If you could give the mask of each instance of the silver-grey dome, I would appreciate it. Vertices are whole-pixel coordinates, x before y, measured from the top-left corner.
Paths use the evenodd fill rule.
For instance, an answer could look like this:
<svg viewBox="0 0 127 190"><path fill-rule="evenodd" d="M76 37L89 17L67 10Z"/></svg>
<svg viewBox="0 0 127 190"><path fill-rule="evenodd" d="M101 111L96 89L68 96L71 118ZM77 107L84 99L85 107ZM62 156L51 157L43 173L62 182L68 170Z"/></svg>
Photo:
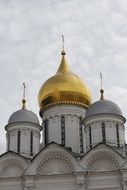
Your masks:
<svg viewBox="0 0 127 190"><path fill-rule="evenodd" d="M8 121L9 125L10 123L21 122L29 122L39 124L39 121L36 115L31 111L24 109L20 110L19 110L13 113L10 117Z"/></svg>
<svg viewBox="0 0 127 190"><path fill-rule="evenodd" d="M103 100L96 101L95 103L91 104L89 108L87 109L85 117L87 117L99 114L113 114L123 116L121 111L117 104L109 100L107 100L103 99Z"/></svg>

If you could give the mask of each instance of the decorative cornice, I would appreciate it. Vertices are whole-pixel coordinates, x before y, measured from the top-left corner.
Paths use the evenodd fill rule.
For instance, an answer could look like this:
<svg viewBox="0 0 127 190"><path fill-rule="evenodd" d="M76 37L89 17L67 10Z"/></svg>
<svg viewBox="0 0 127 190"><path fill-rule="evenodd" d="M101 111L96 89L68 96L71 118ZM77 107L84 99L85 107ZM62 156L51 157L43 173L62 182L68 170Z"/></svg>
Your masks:
<svg viewBox="0 0 127 190"><path fill-rule="evenodd" d="M121 120L121 122L125 123L126 121L125 117L121 115L114 114L110 113L102 113L98 114L95 114L84 118L84 123L86 123L90 121L91 120L97 119L96 120L99 118L100 120L102 118L103 121L103 118L108 117L106 118L111 118L115 119L113 118L120 120Z"/></svg>
<svg viewBox="0 0 127 190"><path fill-rule="evenodd" d="M12 127L16 127L21 128L23 127L22 124L27 127L28 126L29 127L33 127L39 129L41 132L41 125L39 125L35 123L24 121L20 122L18 122L10 123L5 126L5 129L6 131Z"/></svg>
<svg viewBox="0 0 127 190"><path fill-rule="evenodd" d="M49 107L56 105L64 104L68 104L77 105L87 108L89 107L85 104L79 102L67 101L61 101L59 102L54 102L49 104L44 107L42 108L44 109L40 109L40 112L42 112Z"/></svg>
<svg viewBox="0 0 127 190"><path fill-rule="evenodd" d="M85 126L89 125L98 124L102 124L103 122L106 123L112 123L119 124L124 126L123 123L117 120L106 118L108 119L99 119L95 121L92 120L88 122L86 122Z"/></svg>

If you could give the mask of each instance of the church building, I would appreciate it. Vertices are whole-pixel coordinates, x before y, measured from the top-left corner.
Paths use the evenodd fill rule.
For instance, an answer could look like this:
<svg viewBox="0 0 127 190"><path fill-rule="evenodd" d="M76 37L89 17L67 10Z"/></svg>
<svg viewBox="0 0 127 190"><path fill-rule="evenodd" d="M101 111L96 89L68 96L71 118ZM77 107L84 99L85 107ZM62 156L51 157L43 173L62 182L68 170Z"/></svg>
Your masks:
<svg viewBox="0 0 127 190"><path fill-rule="evenodd" d="M22 108L11 115L5 128L6 132L6 152L0 155L0 190L127 190L127 146L125 142L125 123L126 119L123 115L121 110L118 105L105 97L103 88L100 89L100 99L92 103L91 96L91 92L87 86L77 75L73 73L67 61L64 48L61 53L61 63L55 75L54 75L45 82L40 89L38 96L38 100L40 109L39 113L42 122L40 123L38 117L31 111L27 109L25 94L22 101ZM40 143L40 134L43 133L43 141Z"/></svg>

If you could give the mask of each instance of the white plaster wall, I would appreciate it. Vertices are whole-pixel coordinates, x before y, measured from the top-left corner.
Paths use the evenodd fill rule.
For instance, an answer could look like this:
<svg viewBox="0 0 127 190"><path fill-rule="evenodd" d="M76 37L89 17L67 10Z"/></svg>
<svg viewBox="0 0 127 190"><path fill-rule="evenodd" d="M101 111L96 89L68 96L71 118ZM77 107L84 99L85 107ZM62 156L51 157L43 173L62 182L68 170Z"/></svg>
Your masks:
<svg viewBox="0 0 127 190"><path fill-rule="evenodd" d="M127 181L126 182L125 180L123 184L120 177L119 174L115 171L112 171L108 172L102 172L98 173L94 172L95 173L90 172L86 174L88 175L82 173L78 173L78 176L72 174L66 175L61 175L41 176L29 176L29 180L25 180L25 175L21 181L21 178L6 178L0 179L0 190L105 190L103 189L110 190L119 190L123 188L124 186L126 187ZM122 183L123 185L123 187L122 188ZM125 190L127 189L125 188L124 188ZM33 179L34 177L34 181Z"/></svg>
<svg viewBox="0 0 127 190"><path fill-rule="evenodd" d="M117 139L116 130L116 126L114 122L113 121L109 122L107 121L105 124L106 138L106 142L112 146L117 146Z"/></svg>
<svg viewBox="0 0 127 190"><path fill-rule="evenodd" d="M12 130L8 132L10 133L10 145L9 150L16 152L17 152L17 145L16 147L17 143L17 130Z"/></svg>
<svg viewBox="0 0 127 190"><path fill-rule="evenodd" d="M104 189L109 190L118 190L122 189L120 177L116 172L117 171L114 171L110 172L106 172L94 173L90 173L87 179L88 180L87 182L88 186L87 184L87 190L106 190Z"/></svg>
<svg viewBox="0 0 127 190"><path fill-rule="evenodd" d="M125 143L125 126L123 124L119 124L119 137L120 145L124 145Z"/></svg>
<svg viewBox="0 0 127 190"><path fill-rule="evenodd" d="M84 129L86 137L85 136L86 142L86 150L87 152L90 148L90 142L89 129L89 125L91 128L91 133L92 143L92 147L93 147L97 144L101 142L102 142L102 129L100 125L100 122L96 123L92 122L94 123L91 123L87 125L86 126Z"/></svg>
<svg viewBox="0 0 127 190"><path fill-rule="evenodd" d="M84 139L86 145L86 149L84 149L84 152L88 151L90 149L90 145L89 132L89 128L86 126L84 130L84 135L83 139Z"/></svg>
<svg viewBox="0 0 127 190"><path fill-rule="evenodd" d="M71 174L67 174L41 175L31 175L19 177L11 177L7 176L7 177L0 178L0 190L60 190L105 190L103 189L110 190L120 190L124 189L126 190L127 178L126 179L127 173L126 169L125 168L123 178L122 175L122 171L115 170L111 171L93 171L95 172L90 171L82 170L82 172L76 172Z"/></svg>
<svg viewBox="0 0 127 190"><path fill-rule="evenodd" d="M7 178L2 178L4 179L0 179L0 190L23 190L23 186L21 180L21 178L9 178L11 179Z"/></svg>
<svg viewBox="0 0 127 190"><path fill-rule="evenodd" d="M87 147L86 141L87 143L86 137L87 139L86 133L84 129L84 125L82 125L83 137L83 150L85 154Z"/></svg>
<svg viewBox="0 0 127 190"><path fill-rule="evenodd" d="M30 132L33 131L33 151L36 155L39 151L40 143L40 133L41 127L38 125L36 125L32 123L22 122L24 123L19 123L9 124L6 129L7 129L7 134L9 131L10 135L10 146L9 150L16 152L17 152L17 141L18 131L20 131L20 154L24 155L25 156L30 156Z"/></svg>
<svg viewBox="0 0 127 190"><path fill-rule="evenodd" d="M39 131L33 131L33 155L37 154L39 152L40 148L40 135Z"/></svg>
<svg viewBox="0 0 127 190"><path fill-rule="evenodd" d="M100 142L102 141L102 129L99 122L97 125L97 123L93 123L93 125L91 127L92 138L92 142L93 146L94 146Z"/></svg>
<svg viewBox="0 0 127 190"><path fill-rule="evenodd" d="M106 116L99 115L101 116L92 117L88 119L84 120L84 128L86 137L84 137L86 140L86 149L89 150L89 142L90 144L89 135L89 131L88 127L91 126L92 144L94 146L99 143L102 142L102 123L105 123L106 141L106 143L112 146L118 146L117 143L116 126L117 123L119 127L119 136L120 144L122 147L125 143L125 134L124 136L125 131L124 127L123 120L122 120L118 117L117 116L111 117L108 115L104 115Z"/></svg>
<svg viewBox="0 0 127 190"><path fill-rule="evenodd" d="M49 120L48 132L49 134L49 141L51 142L55 141L56 143L61 144L61 128L60 127L61 123L61 119L59 115L57 115L53 117L49 117L48 121ZM57 137L56 134L56 130L57 132Z"/></svg>
<svg viewBox="0 0 127 190"><path fill-rule="evenodd" d="M66 147L71 147L73 152L75 152L79 153L80 151L79 132L79 117L80 117L84 118L86 110L85 108L80 106L74 105L68 105L64 104L66 105L55 105L46 109L43 113L43 120L48 119L49 121L48 131L49 133L49 143L53 141L57 143L61 144L61 116L65 116L65 131ZM85 146L85 143L84 144Z"/></svg>
<svg viewBox="0 0 127 190"><path fill-rule="evenodd" d="M73 152L80 152L80 148L78 147L80 147L79 140L79 117L77 116L67 115L65 118L66 132L65 131L66 135L66 145L67 147L71 147Z"/></svg>
<svg viewBox="0 0 127 190"><path fill-rule="evenodd" d="M64 176L60 175L62 176L58 175L53 175L55 176L47 176L47 177L45 176L36 178L35 181L35 186L34 190L76 190L75 177L72 175L62 175Z"/></svg>
<svg viewBox="0 0 127 190"><path fill-rule="evenodd" d="M85 132L86 146L85 152L89 150L90 148L90 141L89 130L89 126L91 127L91 133L92 143L92 147L94 147L94 146L102 141L102 130L100 126L100 123L96 124L98 123L92 123L90 124L92 125L87 125L84 129Z"/></svg>
<svg viewBox="0 0 127 190"><path fill-rule="evenodd" d="M25 155L29 155L30 151L30 129L27 128L23 129L25 128L20 128L21 133L20 148L20 152Z"/></svg>

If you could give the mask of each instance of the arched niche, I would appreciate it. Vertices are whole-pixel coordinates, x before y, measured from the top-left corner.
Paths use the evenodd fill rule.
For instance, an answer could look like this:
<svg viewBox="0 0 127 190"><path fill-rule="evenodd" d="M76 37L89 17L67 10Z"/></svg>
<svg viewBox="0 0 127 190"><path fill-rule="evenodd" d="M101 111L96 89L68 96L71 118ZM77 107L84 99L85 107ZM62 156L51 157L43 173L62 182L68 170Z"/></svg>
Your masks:
<svg viewBox="0 0 127 190"><path fill-rule="evenodd" d="M26 167L26 165L23 161L18 158L14 157L10 157L12 158L6 158L6 159L1 161L0 164L0 177L17 177L21 176L24 171Z"/></svg>
<svg viewBox="0 0 127 190"><path fill-rule="evenodd" d="M44 175L61 174L66 174L73 173L74 171L74 166L70 159L63 153L59 152L53 152L55 153L51 152L53 153L49 153L43 156L41 160L38 164L36 171L36 174L39 175Z"/></svg>
<svg viewBox="0 0 127 190"><path fill-rule="evenodd" d="M99 171L108 171L117 170L119 168L119 164L117 160L111 153L107 152L100 152L96 154L91 157L87 164L87 170L90 171L98 172Z"/></svg>

